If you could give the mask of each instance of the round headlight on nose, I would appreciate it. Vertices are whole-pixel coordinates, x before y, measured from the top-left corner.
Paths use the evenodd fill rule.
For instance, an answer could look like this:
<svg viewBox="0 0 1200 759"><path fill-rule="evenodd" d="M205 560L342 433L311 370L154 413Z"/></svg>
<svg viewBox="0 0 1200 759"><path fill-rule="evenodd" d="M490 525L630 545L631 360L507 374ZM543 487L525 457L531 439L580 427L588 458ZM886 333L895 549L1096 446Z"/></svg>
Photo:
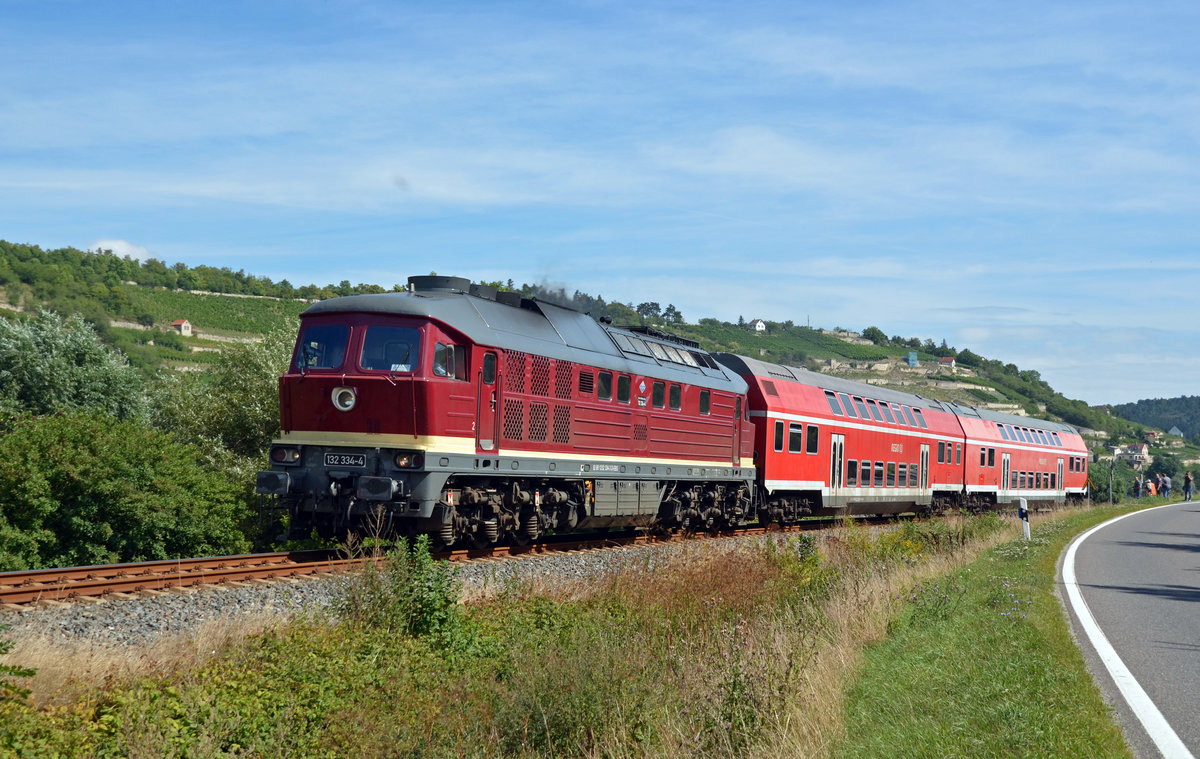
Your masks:
<svg viewBox="0 0 1200 759"><path fill-rule="evenodd" d="M334 406L339 410L345 412L351 410L355 405L357 398L355 390L350 387L337 387L332 392L331 398Z"/></svg>

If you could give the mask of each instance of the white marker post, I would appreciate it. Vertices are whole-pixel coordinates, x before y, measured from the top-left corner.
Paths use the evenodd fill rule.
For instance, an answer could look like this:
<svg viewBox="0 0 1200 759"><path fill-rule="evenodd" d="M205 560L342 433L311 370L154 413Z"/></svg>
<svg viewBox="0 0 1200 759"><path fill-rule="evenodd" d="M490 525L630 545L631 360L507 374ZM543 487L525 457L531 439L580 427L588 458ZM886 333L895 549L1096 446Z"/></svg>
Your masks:
<svg viewBox="0 0 1200 759"><path fill-rule="evenodd" d="M1022 522L1024 539L1028 542L1031 538L1028 509L1027 506L1027 500L1024 498L1020 498L1019 501L1018 515Z"/></svg>

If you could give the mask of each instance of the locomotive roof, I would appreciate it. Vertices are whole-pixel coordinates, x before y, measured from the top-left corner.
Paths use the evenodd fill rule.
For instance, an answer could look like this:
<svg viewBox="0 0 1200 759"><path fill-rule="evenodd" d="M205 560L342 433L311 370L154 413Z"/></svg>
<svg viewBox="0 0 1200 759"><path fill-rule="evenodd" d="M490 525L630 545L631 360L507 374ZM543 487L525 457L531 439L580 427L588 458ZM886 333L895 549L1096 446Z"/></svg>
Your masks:
<svg viewBox="0 0 1200 759"><path fill-rule="evenodd" d="M729 353L712 354L719 361L741 374L767 378L777 378L836 392L842 392L911 406L917 408L941 410L962 417L1032 428L1077 434L1077 430L1069 425L1032 417L1018 416L951 402L947 402L824 374L796 367L790 367Z"/></svg>
<svg viewBox="0 0 1200 759"><path fill-rule="evenodd" d="M458 331L477 344L545 356L600 368L639 374L741 394L748 386L740 376L720 365L701 349L684 345L679 341L599 323L589 315L538 300L511 297L505 302L467 292L462 288L345 296L315 303L303 312L302 317L343 313L371 313L434 319ZM672 360L671 356L680 356L680 361Z"/></svg>

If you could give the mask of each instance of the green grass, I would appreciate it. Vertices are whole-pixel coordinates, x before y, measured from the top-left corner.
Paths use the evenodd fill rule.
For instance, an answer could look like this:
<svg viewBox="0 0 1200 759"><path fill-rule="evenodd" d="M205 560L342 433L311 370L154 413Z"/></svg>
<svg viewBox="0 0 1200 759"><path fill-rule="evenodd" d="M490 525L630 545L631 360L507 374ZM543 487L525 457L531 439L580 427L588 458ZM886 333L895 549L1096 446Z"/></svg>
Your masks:
<svg viewBox="0 0 1200 759"><path fill-rule="evenodd" d="M847 701L845 738L831 754L837 757L1075 757L1125 757L1130 755L1070 634L1064 612L1054 594L1056 561L1070 539L1088 527L1132 509L1099 508L1033 526L1033 540L1004 543L970 565L907 593L905 611L892 623L887 640L867 650L865 663Z"/></svg>

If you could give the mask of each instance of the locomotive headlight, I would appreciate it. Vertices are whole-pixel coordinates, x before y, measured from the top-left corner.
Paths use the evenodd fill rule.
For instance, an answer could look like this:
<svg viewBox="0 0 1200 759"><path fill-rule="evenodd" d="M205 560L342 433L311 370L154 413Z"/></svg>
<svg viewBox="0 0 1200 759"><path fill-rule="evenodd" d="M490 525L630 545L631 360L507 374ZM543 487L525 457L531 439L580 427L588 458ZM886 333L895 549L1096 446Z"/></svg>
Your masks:
<svg viewBox="0 0 1200 759"><path fill-rule="evenodd" d="M272 462L280 464L288 465L297 463L300 459L300 451L297 447L275 446L270 449L270 458Z"/></svg>
<svg viewBox="0 0 1200 759"><path fill-rule="evenodd" d="M354 407L357 399L356 392L352 387L336 387L332 392L331 397L333 405L339 410L344 412L349 411Z"/></svg>
<svg viewBox="0 0 1200 759"><path fill-rule="evenodd" d="M409 452L400 452L395 455L394 460L396 467L401 468L420 468L423 463L423 456L420 452L415 453Z"/></svg>

